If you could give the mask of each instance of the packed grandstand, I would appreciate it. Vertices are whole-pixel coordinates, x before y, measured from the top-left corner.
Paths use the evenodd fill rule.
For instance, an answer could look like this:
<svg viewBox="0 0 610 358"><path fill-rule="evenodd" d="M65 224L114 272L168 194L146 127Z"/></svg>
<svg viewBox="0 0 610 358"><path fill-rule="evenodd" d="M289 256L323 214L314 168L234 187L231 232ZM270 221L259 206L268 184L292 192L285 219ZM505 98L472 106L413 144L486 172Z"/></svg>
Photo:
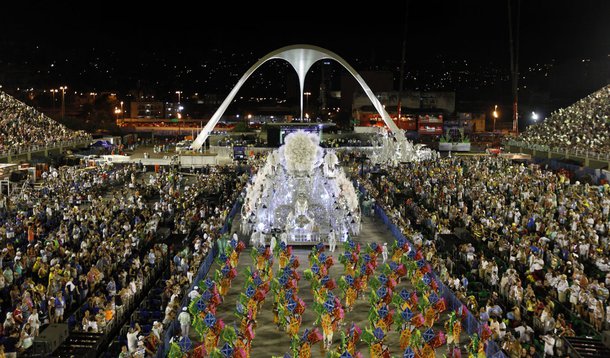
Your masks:
<svg viewBox="0 0 610 358"><path fill-rule="evenodd" d="M582 151L596 153L610 153L610 86L606 86L582 99L570 106L553 112L550 116L540 123L529 126L526 131L517 139L525 144L534 145L542 145L554 148Z"/></svg>
<svg viewBox="0 0 610 358"><path fill-rule="evenodd" d="M79 140L85 140L91 138L88 134L82 131L73 131L69 129L40 112L18 100L4 92L0 90L0 153L8 151L18 152L26 150L33 146L45 146L54 145L60 142Z"/></svg>

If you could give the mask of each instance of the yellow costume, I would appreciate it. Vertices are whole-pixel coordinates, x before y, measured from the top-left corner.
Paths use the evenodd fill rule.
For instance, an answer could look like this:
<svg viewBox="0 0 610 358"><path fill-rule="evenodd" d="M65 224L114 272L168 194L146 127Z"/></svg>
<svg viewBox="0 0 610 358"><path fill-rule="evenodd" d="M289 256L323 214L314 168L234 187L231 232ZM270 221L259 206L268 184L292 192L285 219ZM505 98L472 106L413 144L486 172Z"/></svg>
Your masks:
<svg viewBox="0 0 610 358"><path fill-rule="evenodd" d="M259 271L263 271L265 267L265 265L267 261L262 255L259 255L257 258L257 262L256 266Z"/></svg>
<svg viewBox="0 0 610 358"><path fill-rule="evenodd" d="M428 344L425 344L422 350L422 354L421 357L424 358L435 358L435 352L433 348Z"/></svg>
<svg viewBox="0 0 610 358"><path fill-rule="evenodd" d="M371 358L382 358L383 349L382 348L382 344L380 343L375 343L370 346L370 354Z"/></svg>
<svg viewBox="0 0 610 358"><path fill-rule="evenodd" d="M368 276L363 276L363 279L361 285L361 292L365 292L367 290L368 286Z"/></svg>
<svg viewBox="0 0 610 358"><path fill-rule="evenodd" d="M347 348L346 350L353 356L355 356L355 343L353 339L350 339L347 343Z"/></svg>
<svg viewBox="0 0 610 358"><path fill-rule="evenodd" d="M290 322L290 323L287 328L287 332L291 337L297 334L299 330L301 322L301 317L299 316L292 316Z"/></svg>
<svg viewBox="0 0 610 358"><path fill-rule="evenodd" d="M235 347L236 349L241 348L243 348L246 354L246 357L249 358L250 356L250 351L251 345L249 341L245 341L241 339L237 339L235 343Z"/></svg>
<svg viewBox="0 0 610 358"><path fill-rule="evenodd" d="M301 347L299 351L298 358L310 358L311 356L311 348L309 343L307 342L305 342Z"/></svg>
<svg viewBox="0 0 610 358"><path fill-rule="evenodd" d="M279 313L277 307L274 307L273 312L273 320L274 324L279 325Z"/></svg>
<svg viewBox="0 0 610 358"><path fill-rule="evenodd" d="M376 324L376 327L381 328L385 333L387 330L387 325L384 319L379 319Z"/></svg>
<svg viewBox="0 0 610 358"><path fill-rule="evenodd" d="M280 254L279 263L279 268L282 269L288 264L289 260L288 256L287 255L283 250Z"/></svg>
<svg viewBox="0 0 610 358"><path fill-rule="evenodd" d="M221 296L225 296L227 294L230 287L230 280L227 278L223 278L220 285L219 292Z"/></svg>
<svg viewBox="0 0 610 358"><path fill-rule="evenodd" d="M461 330L461 323L458 321L456 321L453 326L452 334L453 338L453 342L454 344L458 344L460 340Z"/></svg>
<svg viewBox="0 0 610 358"><path fill-rule="evenodd" d="M484 345L482 342L479 342L478 350L477 354L477 358L486 358L486 355Z"/></svg>
<svg viewBox="0 0 610 358"><path fill-rule="evenodd" d="M216 346L217 344L218 338L214 332L210 330L205 336L204 341L205 348L207 352L211 352Z"/></svg>
<svg viewBox="0 0 610 358"><path fill-rule="evenodd" d="M411 338L411 331L408 329L410 328L406 328L401 331L399 340L401 349L403 351L409 346Z"/></svg>
<svg viewBox="0 0 610 358"><path fill-rule="evenodd" d="M258 307L257 301L252 299L250 299L247 304L247 310L250 311L251 309L252 313L252 318L255 319L257 315Z"/></svg>
<svg viewBox="0 0 610 358"><path fill-rule="evenodd" d="M432 327L434 324L436 313L436 312L432 307L428 307L426 311L424 317L424 324L428 327Z"/></svg>
<svg viewBox="0 0 610 358"><path fill-rule="evenodd" d="M352 309L352 306L356 300L357 296L357 293L355 289L351 287L348 287L345 298L346 306L347 309L350 310Z"/></svg>
<svg viewBox="0 0 610 358"><path fill-rule="evenodd" d="M237 267L239 255L238 254L236 251L233 251L230 255L230 261L231 267Z"/></svg>
<svg viewBox="0 0 610 358"><path fill-rule="evenodd" d="M325 312L322 316L322 323L321 323L324 335L328 335L332 333L333 332L332 321L330 315L326 313Z"/></svg>
<svg viewBox="0 0 610 358"><path fill-rule="evenodd" d="M353 277L355 276L355 271L353 267L353 265L349 264L345 267L345 274L346 276L349 275Z"/></svg>
<svg viewBox="0 0 610 358"><path fill-rule="evenodd" d="M401 256L402 258L403 253L402 249L397 248L394 252L392 256L391 260L395 262L400 262Z"/></svg>

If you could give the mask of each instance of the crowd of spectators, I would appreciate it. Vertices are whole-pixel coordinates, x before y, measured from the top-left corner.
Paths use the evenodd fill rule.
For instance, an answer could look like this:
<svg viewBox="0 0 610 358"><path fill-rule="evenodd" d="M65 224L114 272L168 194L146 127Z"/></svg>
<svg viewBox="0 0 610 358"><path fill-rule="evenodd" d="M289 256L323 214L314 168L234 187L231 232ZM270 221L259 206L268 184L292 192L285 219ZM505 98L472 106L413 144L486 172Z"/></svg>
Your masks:
<svg viewBox="0 0 610 358"><path fill-rule="evenodd" d="M10 151L18 152L22 150L26 150L32 146L46 146L65 141L90 139L89 135L82 131L74 131L70 130L63 125L42 114L35 109L19 101L2 91L0 91L0 153Z"/></svg>
<svg viewBox="0 0 610 358"><path fill-rule="evenodd" d="M175 250L169 264L169 278L165 280L161 298L163 320L153 322L151 329L147 331L139 325L135 325L126 333L127 347L125 354L137 356L141 348L152 355L158 348L164 331L178 316L182 311L182 300L188 288L192 286L195 275L218 238L231 207L247 180L247 176L237 175L231 168L215 167L188 179L180 173L162 176L151 176L149 184L158 192L161 200L155 204L154 210L160 212L163 217L172 218L173 233L184 239Z"/></svg>
<svg viewBox="0 0 610 358"><path fill-rule="evenodd" d="M137 195L124 192L126 200L107 200L101 195L111 187L128 183L134 173L134 167L115 168L101 167L90 170L77 167L63 167L59 169L51 168L48 174L43 176L41 185L37 189L25 187L18 195L4 198L0 211L0 227L1 247L0 263L3 273L0 277L0 288L3 292L0 317L5 322L0 336L7 352L28 349L42 324L60 322L67 318L66 313L91 296L101 285L104 275L118 261L111 258L115 248L121 240L127 226L131 229L128 215L142 214L142 202ZM125 235L125 239L136 245L141 238ZM138 216L138 222L143 221L143 216Z"/></svg>
<svg viewBox="0 0 610 358"><path fill-rule="evenodd" d="M542 122L530 126L517 140L530 145L542 145L555 148L610 154L610 86L606 86L568 107L557 110Z"/></svg>
<svg viewBox="0 0 610 358"><path fill-rule="evenodd" d="M349 138L349 137L344 138L340 137L336 138L323 138L321 142L321 146L326 148L347 147L356 147L371 146L378 145L377 141L375 137L369 137L364 138L360 137Z"/></svg>
<svg viewBox="0 0 610 358"><path fill-rule="evenodd" d="M21 191L10 196L0 194L0 288L2 292L0 307L0 347L8 354L27 350L45 325L65 321L78 330L96 333L108 333L134 298L159 271L163 262L171 262L172 279L167 281L167 304L172 301L192 279L228 214L228 208L245 179L230 170L218 171L216 167L203 174L188 177L173 169L163 169L158 173L145 171L138 165L86 167L82 166L51 168L36 186L24 186ZM170 247L157 240L157 228L164 220L175 232L186 233L193 229L206 231L185 251L181 251L169 260Z"/></svg>
<svg viewBox="0 0 610 358"><path fill-rule="evenodd" d="M538 343L548 355L564 353L561 337L577 334L588 335L610 327L610 306L608 286L610 282L610 250L607 245L610 215L610 188L572 182L566 177L533 165L525 166L500 158L445 158L437 161L408 166L379 177L370 176L362 183L394 221L422 247L444 281L483 323L488 323L494 336L513 357L527 356L536 350L533 343ZM440 234L470 232L458 248L460 255L450 252L444 255L436 248ZM489 289L487 296L481 295L482 285ZM426 234L417 236L414 226ZM477 281L478 288L473 288L473 280ZM459 275L458 265L464 268Z"/></svg>
<svg viewBox="0 0 610 358"><path fill-rule="evenodd" d="M263 147L267 146L267 142L263 140L258 136L246 135L239 136L226 136L219 139L216 146L234 147L235 146L246 146Z"/></svg>
<svg viewBox="0 0 610 358"><path fill-rule="evenodd" d="M379 145L380 141L378 137L339 137L333 138L323 134L320 145L326 148L353 147L358 147ZM246 136L241 137L237 136L226 136L217 142L217 146L245 146L264 147L268 145L267 141L265 141L258 137Z"/></svg>
<svg viewBox="0 0 610 358"><path fill-rule="evenodd" d="M223 226L236 194L245 181L244 177L236 177L232 175L215 172L208 175L199 175L196 181L191 186L187 186L183 195L183 200L176 201L176 206L185 213L174 217L175 232L190 239L187 245L175 254L170 265L170 272L171 278L167 281L162 297L162 303L165 308L163 324L167 324L177 317L181 309L180 304L186 290L193 282L193 278L207 254L211 249L219 234L220 230ZM208 197L214 196L214 200L192 200L203 194ZM168 192L169 197L173 196Z"/></svg>

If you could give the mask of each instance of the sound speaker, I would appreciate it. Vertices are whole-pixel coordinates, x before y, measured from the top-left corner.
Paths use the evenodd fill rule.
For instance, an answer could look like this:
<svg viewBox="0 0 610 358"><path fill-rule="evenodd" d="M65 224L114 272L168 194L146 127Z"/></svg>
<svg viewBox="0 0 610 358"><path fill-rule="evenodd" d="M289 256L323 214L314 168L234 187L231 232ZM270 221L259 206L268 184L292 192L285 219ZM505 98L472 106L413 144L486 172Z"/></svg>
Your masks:
<svg viewBox="0 0 610 358"><path fill-rule="evenodd" d="M34 339L33 346L33 352L36 354L41 354L43 355L50 354L58 348L68 337L68 325L63 323L61 324L51 324L44 330Z"/></svg>
<svg viewBox="0 0 610 358"><path fill-rule="evenodd" d="M10 180L12 182L19 182L26 179L27 177L27 171L25 170L18 170L10 173L9 181Z"/></svg>
<svg viewBox="0 0 610 358"><path fill-rule="evenodd" d="M608 330L602 332L602 342L606 347L610 348L610 331Z"/></svg>
<svg viewBox="0 0 610 358"><path fill-rule="evenodd" d="M268 127L267 130L267 142L269 147L273 147L275 148L279 147L284 143L281 143L280 131L280 127Z"/></svg>

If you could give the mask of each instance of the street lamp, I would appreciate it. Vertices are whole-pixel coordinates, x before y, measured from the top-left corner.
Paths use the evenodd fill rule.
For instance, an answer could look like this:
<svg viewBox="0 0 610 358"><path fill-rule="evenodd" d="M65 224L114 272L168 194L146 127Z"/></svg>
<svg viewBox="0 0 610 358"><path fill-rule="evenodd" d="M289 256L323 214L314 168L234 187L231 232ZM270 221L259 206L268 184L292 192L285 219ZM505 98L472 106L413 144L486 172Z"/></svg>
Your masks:
<svg viewBox="0 0 610 358"><path fill-rule="evenodd" d="M493 119L493 132L495 132L496 124L496 120L498 119L499 115L497 108L499 106L495 105L494 110L492 113Z"/></svg>
<svg viewBox="0 0 610 358"><path fill-rule="evenodd" d="M50 91L52 95L52 102L53 114L55 110L55 94L59 91L56 89L51 89Z"/></svg>
<svg viewBox="0 0 610 358"><path fill-rule="evenodd" d="M121 110L119 108L115 107L114 114L115 112L117 125L119 124L119 115L121 112Z"/></svg>
<svg viewBox="0 0 610 358"><path fill-rule="evenodd" d="M124 119L124 112L123 107L124 103L122 100L120 103L120 108L121 118Z"/></svg>
<svg viewBox="0 0 610 358"><path fill-rule="evenodd" d="M178 100L177 104L176 113L177 116L180 120L180 113L182 109L182 106L181 108L180 103L182 91L177 91L175 92L178 96Z"/></svg>
<svg viewBox="0 0 610 358"><path fill-rule="evenodd" d="M60 86L60 90L62 91L62 95L61 110L61 118L63 121L65 114L65 91L69 88L66 86Z"/></svg>
<svg viewBox="0 0 610 358"><path fill-rule="evenodd" d="M308 101L309 97L311 94L311 92L303 92L304 96L306 96L306 99L305 112L308 113ZM308 119L309 118L306 114L306 118Z"/></svg>

